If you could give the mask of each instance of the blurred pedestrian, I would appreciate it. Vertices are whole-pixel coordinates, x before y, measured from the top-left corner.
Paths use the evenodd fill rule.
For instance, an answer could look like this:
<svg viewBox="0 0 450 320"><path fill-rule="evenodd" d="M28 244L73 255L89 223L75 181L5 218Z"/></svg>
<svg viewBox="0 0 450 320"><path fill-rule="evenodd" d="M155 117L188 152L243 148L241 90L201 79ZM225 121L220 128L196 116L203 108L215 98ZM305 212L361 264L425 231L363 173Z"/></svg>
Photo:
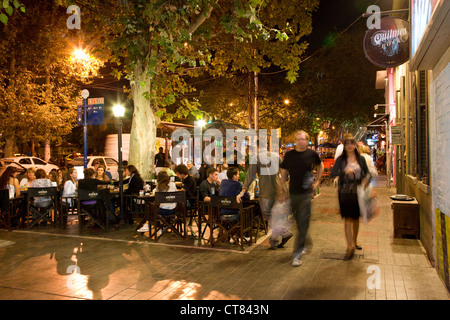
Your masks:
<svg viewBox="0 0 450 320"><path fill-rule="evenodd" d="M361 250L362 248L357 241L359 226L360 211L357 194L357 189L359 184L367 185L370 177L369 171L365 159L358 152L356 140L353 137L349 136L343 140L344 148L342 155L337 159L330 175L331 178L338 177L338 193L340 212L345 221L345 234L347 242L347 251L344 259L348 260L353 257L355 249Z"/></svg>
<svg viewBox="0 0 450 320"><path fill-rule="evenodd" d="M309 225L311 210L311 202L313 195L313 190L317 189L319 183L324 170L323 164L317 152L308 148L309 140L309 136L306 132L301 130L295 133L294 137L295 141L295 145L294 149L287 152L281 165L281 174L282 182L285 183L288 179L289 173L289 190L292 212L296 221L298 231L294 245L292 266L296 267L302 265L301 258L305 247ZM313 174L313 170L316 170L316 178Z"/></svg>
<svg viewBox="0 0 450 320"><path fill-rule="evenodd" d="M237 200L240 201L240 199L250 187L254 181L258 178L259 195L258 200L262 216L264 220L269 222L269 228L273 229L271 222L271 212L277 192L277 178L279 170L272 173L270 168L279 168L280 160L278 154L269 151L266 158L271 160L265 164L261 163L260 158L254 159L249 163L243 186L242 192L238 195ZM282 248L292 236L292 234L285 233L283 236L279 245Z"/></svg>
<svg viewBox="0 0 450 320"><path fill-rule="evenodd" d="M281 177L277 173L276 178L276 194L273 205L270 212L270 217L271 235L269 239L269 242L271 246L270 249L282 248L287 241L293 236L289 229L289 220L288 218L291 211L291 206L286 184L281 181ZM279 245L278 242L281 236L281 242Z"/></svg>

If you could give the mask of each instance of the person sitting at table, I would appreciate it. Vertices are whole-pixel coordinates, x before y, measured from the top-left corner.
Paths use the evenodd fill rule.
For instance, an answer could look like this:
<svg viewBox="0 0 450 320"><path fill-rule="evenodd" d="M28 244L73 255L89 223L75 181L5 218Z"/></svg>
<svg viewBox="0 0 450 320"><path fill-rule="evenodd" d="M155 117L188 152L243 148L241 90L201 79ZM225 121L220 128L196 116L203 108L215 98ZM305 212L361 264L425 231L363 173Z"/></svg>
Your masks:
<svg viewBox="0 0 450 320"><path fill-rule="evenodd" d="M129 177L123 181L123 185L128 185L127 189L123 191L123 195L125 196L138 195L140 191L144 189L144 182L139 173L137 169L134 165L128 165L125 169L124 174ZM122 212L120 212L119 223L121 224L125 224L126 219L130 225L134 223L133 217L131 215L127 216L126 215L130 210L125 210ZM120 199L116 196L113 201L114 201L116 208L118 202ZM119 186L119 180L113 183L115 186Z"/></svg>
<svg viewBox="0 0 450 320"><path fill-rule="evenodd" d="M144 189L144 182L139 173L137 169L134 165L128 165L125 169L125 173L129 178L125 179L122 184L128 184L128 188L124 191L124 195L140 194L139 193L139 191ZM118 185L118 181L113 184Z"/></svg>
<svg viewBox="0 0 450 320"><path fill-rule="evenodd" d="M19 173L18 169L11 166L6 168L0 178L0 189L4 189L8 190L4 196L8 198L0 199L0 203L2 204L2 209L6 211L10 209L8 205L8 200L16 198L20 201L18 213L19 215L11 219L10 224L14 227L18 225L21 218L23 218L27 206L25 198L20 198L20 188L18 179L16 177Z"/></svg>
<svg viewBox="0 0 450 320"><path fill-rule="evenodd" d="M96 191L97 190L99 185L105 185L110 183L108 181L104 181L94 178L95 174L95 170L92 168L88 168L84 170L84 179L80 179L78 182L78 190ZM94 208L98 201L94 200L85 200L87 201L82 201L81 204L89 211L92 216L94 216ZM106 199L105 201L104 200L106 206Z"/></svg>
<svg viewBox="0 0 450 320"><path fill-rule="evenodd" d="M52 187L52 183L50 179L48 179L46 174L44 170L42 169L37 169L35 174L36 178L31 184L31 187L35 188L36 187L42 188L43 187ZM34 205L37 207L44 208L48 207L51 205L52 201L51 197L36 197L34 201Z"/></svg>
<svg viewBox="0 0 450 320"><path fill-rule="evenodd" d="M185 190L186 192L187 204L186 208L190 208L190 202L194 200L191 200L196 198L196 182L194 178L190 175L189 174L187 166L183 164L181 164L177 166L176 165L175 172L177 176L182 182L182 186L181 190Z"/></svg>
<svg viewBox="0 0 450 320"><path fill-rule="evenodd" d="M64 167L57 169L57 173L58 189L61 190L62 190L64 186L64 179L66 176L67 171L68 169Z"/></svg>
<svg viewBox="0 0 450 320"><path fill-rule="evenodd" d="M214 195L218 195L219 193L220 182L218 178L218 170L212 167L207 170L207 179L201 182L200 186L199 187L199 200L202 201L208 202L211 200L211 196Z"/></svg>
<svg viewBox="0 0 450 320"><path fill-rule="evenodd" d="M199 179L200 175L196 167L194 166L192 161L190 160L189 160L186 165L188 169L189 174L191 175L197 180Z"/></svg>
<svg viewBox="0 0 450 320"><path fill-rule="evenodd" d="M219 194L221 196L230 196L235 197L242 192L242 184L239 180L239 169L236 167L230 167L227 171L227 175L228 179L225 179L221 182ZM221 220L225 220L234 223L240 220L238 209L221 209L220 214ZM244 201L250 199L250 194L246 191L242 197Z"/></svg>
<svg viewBox="0 0 450 320"><path fill-rule="evenodd" d="M101 163L101 161L99 160L94 160L93 164L94 166L94 171L97 172L98 167L101 165L105 166ZM111 180L112 180L112 176L110 172L106 171L106 166L105 169L105 173L107 177Z"/></svg>
<svg viewBox="0 0 450 320"><path fill-rule="evenodd" d="M57 180L58 182L57 174L56 170L53 170L49 172L48 177L51 182L53 187L58 187L58 183Z"/></svg>
<svg viewBox="0 0 450 320"><path fill-rule="evenodd" d="M94 178L102 181L106 181L110 183L111 183L111 180L106 173L106 167L103 165L101 164L97 166L96 173L94 177ZM99 189L103 189L108 188L108 186L104 185L99 185L98 187Z"/></svg>
<svg viewBox="0 0 450 320"><path fill-rule="evenodd" d="M221 181L225 179L227 179L227 171L229 167L227 163L224 160L224 163L220 165L220 172L218 173L218 177L219 181Z"/></svg>
<svg viewBox="0 0 450 320"><path fill-rule="evenodd" d="M3 173L0 178L0 189L8 189L9 191L9 199L12 199L20 196L20 188L18 179L16 177L19 173L17 169L17 168L10 166L11 167L7 167Z"/></svg>
<svg viewBox="0 0 450 320"><path fill-rule="evenodd" d="M157 192L176 192L177 190L175 183L171 181L169 175L164 171L160 171L157 176L157 185L154 191ZM161 203L158 209L158 214L165 216L170 216L175 214L176 203ZM147 221L141 228L137 230L137 232L144 233L149 231L149 222Z"/></svg>
<svg viewBox="0 0 450 320"><path fill-rule="evenodd" d="M159 171L155 173L157 174L162 171L165 171L168 175L170 177L175 177L176 175L174 171L170 168L170 163L167 161L165 161L164 167L158 167Z"/></svg>
<svg viewBox="0 0 450 320"><path fill-rule="evenodd" d="M77 178L78 178L77 170L75 168L71 168L66 171L65 177L63 179L62 198L63 196L62 202L67 204L72 207L74 203L71 198L67 199L64 199L64 197L75 197L76 195L78 184Z"/></svg>
<svg viewBox="0 0 450 320"><path fill-rule="evenodd" d="M33 168L28 168L26 171L26 177L22 178L19 185L21 187L27 187L25 188L31 187L31 183L36 179L35 173L35 169Z"/></svg>

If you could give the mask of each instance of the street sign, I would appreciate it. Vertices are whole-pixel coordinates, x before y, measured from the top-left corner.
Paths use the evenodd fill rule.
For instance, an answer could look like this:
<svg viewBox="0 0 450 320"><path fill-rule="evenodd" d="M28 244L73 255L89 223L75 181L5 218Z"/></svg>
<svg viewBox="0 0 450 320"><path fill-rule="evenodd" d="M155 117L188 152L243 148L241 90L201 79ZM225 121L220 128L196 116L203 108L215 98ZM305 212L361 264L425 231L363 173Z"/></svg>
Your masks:
<svg viewBox="0 0 450 320"><path fill-rule="evenodd" d="M102 125L104 122L104 98L102 97L100 98L93 98L87 99L87 125ZM84 103L81 99L77 101L77 124L80 126L84 125L83 117L84 117L83 111L84 107Z"/></svg>
<svg viewBox="0 0 450 320"><path fill-rule="evenodd" d="M401 145L402 143L402 129L401 125L394 125L396 126L391 126L391 133L392 145Z"/></svg>

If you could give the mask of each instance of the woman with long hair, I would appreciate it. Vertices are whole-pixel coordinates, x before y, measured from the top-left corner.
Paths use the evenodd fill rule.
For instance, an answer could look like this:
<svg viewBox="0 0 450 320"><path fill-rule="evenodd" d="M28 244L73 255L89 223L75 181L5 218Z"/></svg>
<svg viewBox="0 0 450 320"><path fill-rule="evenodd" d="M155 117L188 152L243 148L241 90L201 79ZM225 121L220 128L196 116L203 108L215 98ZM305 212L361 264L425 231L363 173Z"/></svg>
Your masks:
<svg viewBox="0 0 450 320"><path fill-rule="evenodd" d="M15 167L10 166L6 168L3 174L1 175L0 180L0 189L9 189L9 198L11 199L15 197L19 197L20 195L20 188L18 179L16 177L18 173L19 173Z"/></svg>
<svg viewBox="0 0 450 320"><path fill-rule="evenodd" d="M342 153L336 160L331 173L331 178L338 177L338 196L341 216L345 219L345 232L347 244L347 251L344 260L352 259L355 249L361 250L362 248L357 241L359 226L360 211L358 202L357 191L358 185L363 184L363 186L367 186L370 180L370 174L365 159L358 152L356 140L352 136L348 136L343 140L344 149Z"/></svg>
<svg viewBox="0 0 450 320"><path fill-rule="evenodd" d="M64 177L62 183L63 188L62 189L62 197L75 197L78 186L78 184L77 177L78 177L77 170L74 168L70 168L68 169L67 169ZM69 198L67 202L71 207L72 205L72 199ZM65 199L63 199L63 202L66 202Z"/></svg>
<svg viewBox="0 0 450 320"><path fill-rule="evenodd" d="M170 177L166 171L160 171L157 176L157 185L154 191L157 192L176 192L177 190L175 183L170 181ZM161 203L157 213L166 216L174 215L175 213L176 203ZM147 221L141 228L136 231L140 232L149 232L149 222Z"/></svg>
<svg viewBox="0 0 450 320"><path fill-rule="evenodd" d="M20 182L20 187L31 187L31 183L36 179L35 172L37 171L33 168L28 168L26 171L26 177L22 178Z"/></svg>
<svg viewBox="0 0 450 320"><path fill-rule="evenodd" d="M106 181L110 181L109 177L106 174L106 168L105 166L100 164L97 168L96 171L95 178L99 180Z"/></svg>
<svg viewBox="0 0 450 320"><path fill-rule="evenodd" d="M110 182L111 181L109 177L106 174L106 167L103 165L101 164L97 167L95 176L94 178L99 180L104 181ZM99 190L100 189L108 188L108 186L104 185L98 186Z"/></svg>
<svg viewBox="0 0 450 320"><path fill-rule="evenodd" d="M125 170L125 174L129 177L123 181L123 184L128 184L128 188L124 192L125 195L130 194L128 195L135 194L139 194L139 190L143 190L144 184L144 182L139 173L137 169L134 165L128 165Z"/></svg>

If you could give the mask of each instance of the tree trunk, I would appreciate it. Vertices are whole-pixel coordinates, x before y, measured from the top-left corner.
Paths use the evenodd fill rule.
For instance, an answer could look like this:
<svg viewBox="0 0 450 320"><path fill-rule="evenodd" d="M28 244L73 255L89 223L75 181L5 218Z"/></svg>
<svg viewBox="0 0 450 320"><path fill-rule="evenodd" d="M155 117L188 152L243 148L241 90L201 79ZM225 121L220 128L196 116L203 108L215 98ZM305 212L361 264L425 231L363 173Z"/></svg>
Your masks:
<svg viewBox="0 0 450 320"><path fill-rule="evenodd" d="M156 138L156 130L161 120L155 114L155 109L144 95L146 92L150 94L151 88L151 80L147 75L147 70L138 63L134 69L134 76L131 85L132 96L134 103L134 107L132 125L130 137L129 164L134 165L144 180L150 180L154 171L154 162Z"/></svg>
<svg viewBox="0 0 450 320"><path fill-rule="evenodd" d="M4 156L7 157L13 157L15 153L16 147L16 139L13 135L12 137L8 137L5 139L6 141L4 149Z"/></svg>

